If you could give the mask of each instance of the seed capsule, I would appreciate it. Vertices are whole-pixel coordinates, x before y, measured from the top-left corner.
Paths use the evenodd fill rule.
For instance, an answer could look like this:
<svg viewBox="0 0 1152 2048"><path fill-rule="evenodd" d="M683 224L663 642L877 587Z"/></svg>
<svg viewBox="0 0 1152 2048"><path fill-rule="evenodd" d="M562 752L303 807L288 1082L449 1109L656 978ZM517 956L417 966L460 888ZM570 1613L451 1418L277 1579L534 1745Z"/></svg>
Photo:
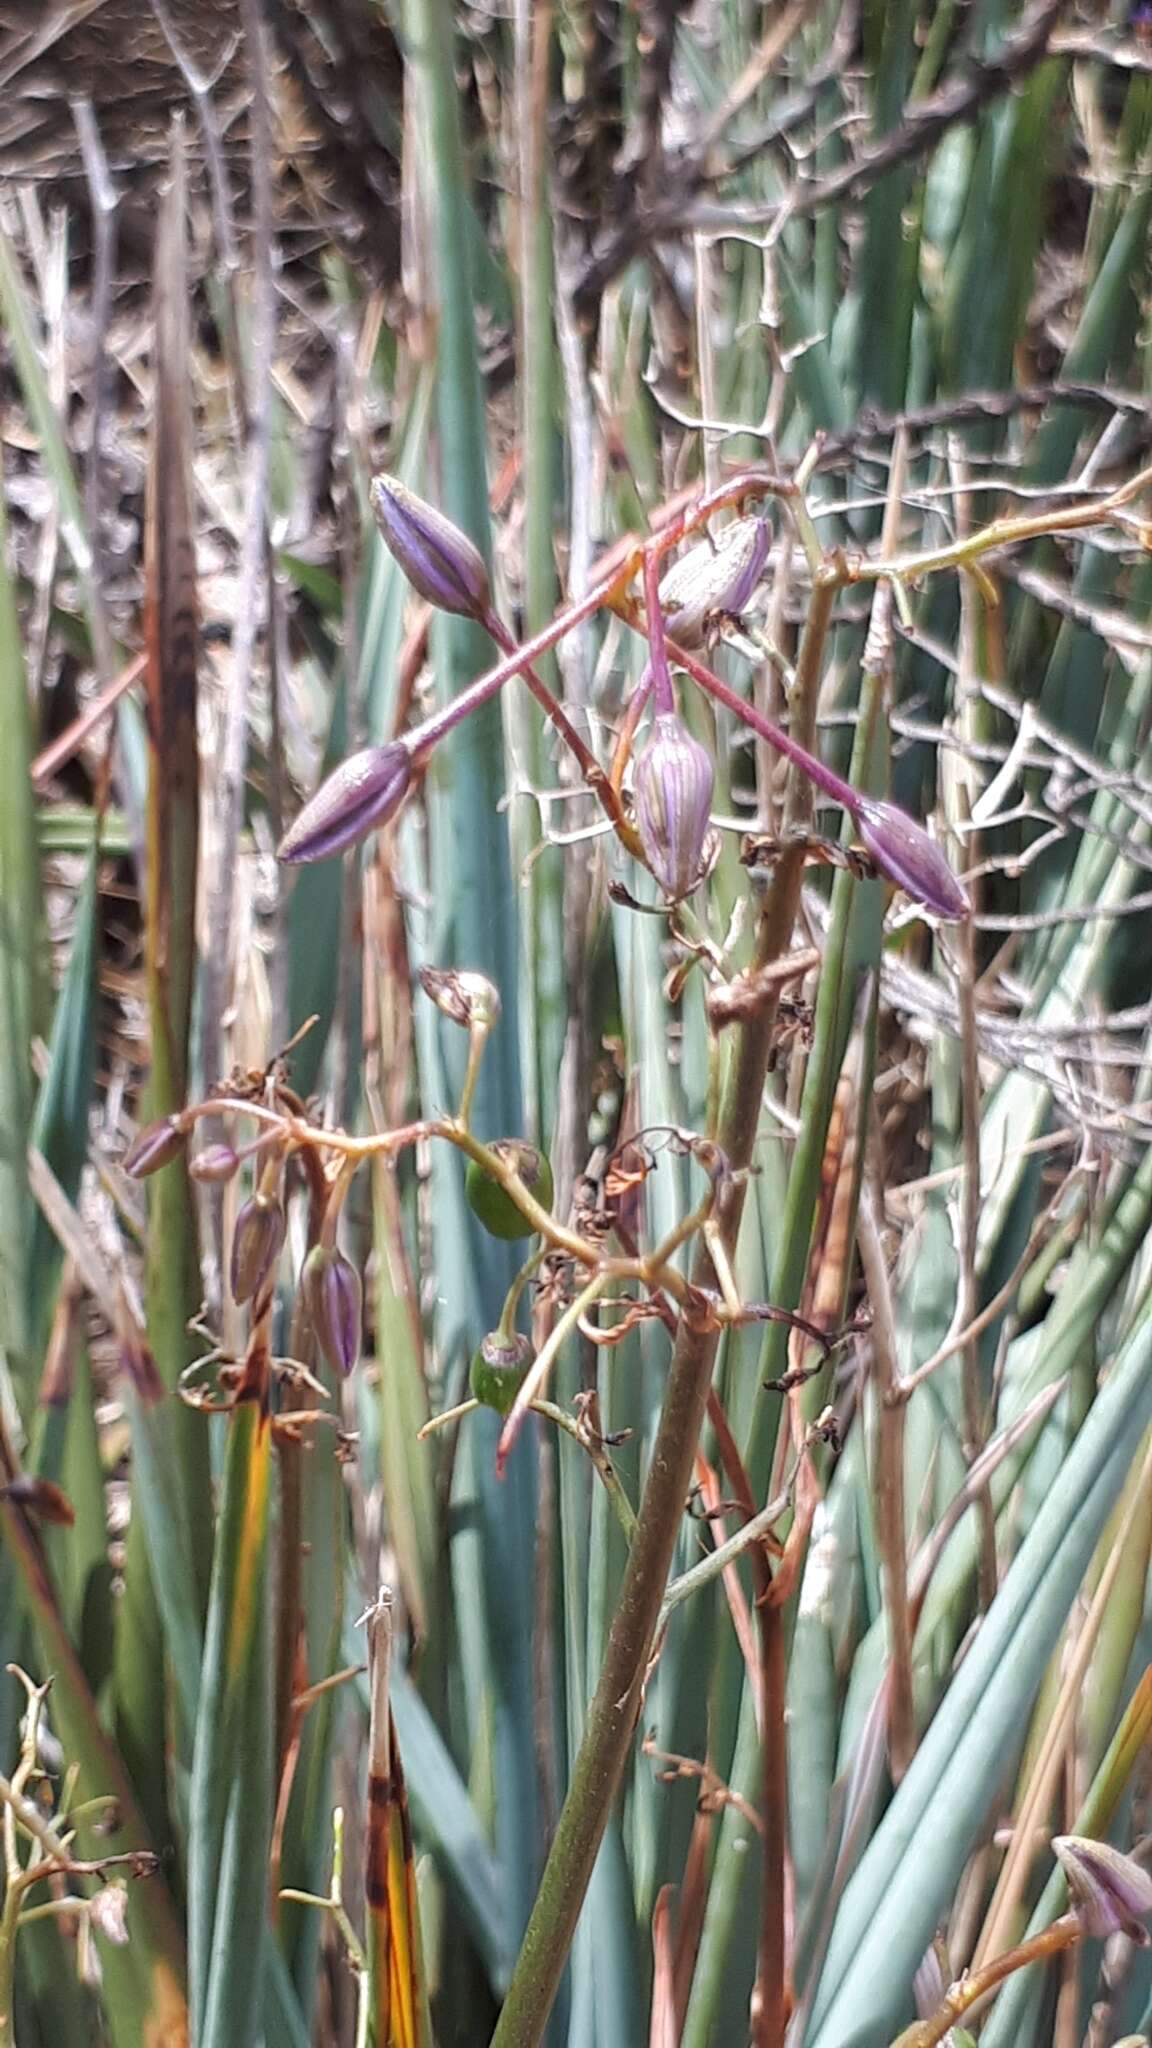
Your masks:
<svg viewBox="0 0 1152 2048"><path fill-rule="evenodd" d="M485 1336L473 1357L470 1370L470 1388L475 1399L504 1417L510 1412L533 1358L532 1345L523 1334L504 1335L498 1331Z"/></svg>
<svg viewBox="0 0 1152 2048"><path fill-rule="evenodd" d="M286 1220L283 1208L277 1199L258 1190L239 1210L233 1234L230 1264L230 1279L233 1298L239 1305L254 1298L265 1284L275 1265L283 1245L286 1232Z"/></svg>
<svg viewBox="0 0 1152 2048"><path fill-rule="evenodd" d="M466 1194L471 1208L491 1235L511 1242L532 1235L532 1227L509 1193L474 1160L470 1160L466 1171ZM528 1190L544 1209L551 1209L554 1193L552 1170L547 1156L523 1140L503 1140L490 1147L515 1168Z"/></svg>
<svg viewBox="0 0 1152 2048"><path fill-rule="evenodd" d="M490 583L485 563L474 543L444 515L390 475L375 476L369 489L372 509L385 543L412 586L435 608L454 614L482 620L491 603Z"/></svg>
<svg viewBox="0 0 1152 2048"><path fill-rule="evenodd" d="M470 1029L474 1027L491 1028L499 1019L501 1012L501 999L498 990L488 978L474 970L441 970L424 965L419 971L419 980L424 991L442 1013L460 1026Z"/></svg>
<svg viewBox="0 0 1152 2048"><path fill-rule="evenodd" d="M332 1368L347 1377L358 1362L361 1347L363 1294L360 1276L347 1258L335 1247L315 1245L309 1253L302 1272L302 1283L315 1336L322 1352Z"/></svg>
<svg viewBox="0 0 1152 2048"><path fill-rule="evenodd" d="M676 714L666 713L655 719L654 735L635 763L634 794L636 825L648 864L665 894L677 901L691 892L699 881L714 787L714 767L708 751L692 737Z"/></svg>

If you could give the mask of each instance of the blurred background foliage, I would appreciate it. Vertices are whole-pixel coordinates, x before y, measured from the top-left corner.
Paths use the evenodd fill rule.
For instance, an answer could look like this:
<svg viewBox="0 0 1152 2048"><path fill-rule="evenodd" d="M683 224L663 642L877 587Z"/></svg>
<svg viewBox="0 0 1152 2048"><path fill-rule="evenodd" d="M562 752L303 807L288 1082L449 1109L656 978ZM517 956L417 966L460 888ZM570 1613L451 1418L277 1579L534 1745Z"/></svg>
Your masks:
<svg viewBox="0 0 1152 2048"><path fill-rule="evenodd" d="M823 546L910 555L1123 487L1148 461L1152 46L1148 9L1082 1L510 0L500 8L435 0L5 0L0 7L0 379L5 518L0 541L0 1664L29 1674L0 1681L7 1901L0 1924L0 2040L26 2047L488 2041L497 2022L610 1629L627 1541L585 1448L536 1419L498 1481L491 1413L417 1441L422 1424L464 1398L470 1355L497 1318L518 1260L471 1218L455 1154L423 1147L355 1182L343 1242L366 1280L363 1361L348 1381L281 1382L272 1429L199 1411L175 1391L191 1364L244 1356L248 1316L229 1297L226 1253L247 1182L195 1190L180 1159L141 1189L119 1163L137 1125L275 1062L317 1117L365 1132L448 1107L462 1079L462 1038L418 992L422 964L482 969L504 1002L475 1101L480 1136L525 1135L551 1152L558 1198L656 1242L694 1200L687 1160L657 1146L641 1187L605 1192L621 1143L646 1126L705 1127L711 995L748 961L754 900L737 835L778 830L787 778L735 720L691 698L690 723L715 754L720 855L680 937L610 889L652 890L612 844L519 684L452 736L399 820L348 861L282 872L275 843L326 767L449 698L492 659L484 634L416 603L367 516L367 479L384 465L445 510L491 558L500 610L527 636L588 584L597 555L741 463L801 468ZM700 2048L787 2035L792 2048L880 2048L955 1974L1063 1910L1047 1837L1071 1826L1129 1847L1148 1831L1152 1366L1148 1041L1152 1018L1152 592L1146 496L1095 528L989 553L980 574L911 577L881 606L868 582L838 592L817 707L824 756L933 821L974 901L971 927L937 933L874 882L809 867L794 940L821 957L782 1007L735 1266L739 1292L857 1332L787 1398L763 1385L811 1359L781 1325L726 1336L674 1570L697 1566L757 1507L785 1495L788 1827L765 1808L754 1574L747 1555L673 1606L548 2034L556 2048ZM1120 1938L1015 1977L981 2022L987 2048L1145 2039L1152 2014L1150 1953ZM662 1402L670 1340L649 1320L611 1348L568 1342L551 1393L603 1438L634 1506ZM803 550L781 516L761 593L716 660L767 713L785 712L811 585ZM606 762L643 643L601 618L562 641L546 672ZM287 1241L267 1327L274 1356L301 1357L294 1281L316 1227L315 1190L289 1176ZM764 1895L778 1888L787 1981L756 1983ZM25 1892L20 1867L52 1842L65 1863ZM393 1756L390 1795L381 1819L367 1782ZM526 1307L539 1342L555 1304Z"/></svg>

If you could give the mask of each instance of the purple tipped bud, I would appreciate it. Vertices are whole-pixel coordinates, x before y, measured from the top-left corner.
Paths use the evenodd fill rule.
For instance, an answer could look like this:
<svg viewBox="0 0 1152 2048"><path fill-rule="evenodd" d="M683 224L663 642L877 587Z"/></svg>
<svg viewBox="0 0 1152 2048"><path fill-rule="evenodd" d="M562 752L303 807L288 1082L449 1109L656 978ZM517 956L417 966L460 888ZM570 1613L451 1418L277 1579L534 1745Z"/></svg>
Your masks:
<svg viewBox="0 0 1152 2048"><path fill-rule="evenodd" d="M440 970L426 966L419 969L419 978L424 991L443 1014L464 1028L491 1028L499 1019L501 1012L501 998L495 985L481 974L472 970Z"/></svg>
<svg viewBox="0 0 1152 2048"><path fill-rule="evenodd" d="M178 1118L170 1116L149 1124L140 1131L124 1157L123 1169L129 1176L139 1179L147 1177L180 1157L185 1148L186 1138Z"/></svg>
<svg viewBox="0 0 1152 2048"><path fill-rule="evenodd" d="M1142 1946L1148 1946L1151 1938L1144 1922L1152 1912L1152 1878L1139 1864L1106 1843L1076 1836L1053 1837L1052 1846L1067 1880L1072 1908L1088 1936L1104 1939L1120 1931Z"/></svg>
<svg viewBox="0 0 1152 2048"><path fill-rule="evenodd" d="M359 1360L362 1332L362 1287L360 1276L347 1258L335 1247L316 1245L309 1253L304 1265L301 1282L317 1342L329 1364L346 1377Z"/></svg>
<svg viewBox="0 0 1152 2048"><path fill-rule="evenodd" d="M286 1234L286 1220L283 1208L275 1197L258 1191L239 1209L232 1239L230 1269L231 1290L235 1301L241 1304L255 1297L265 1284L278 1259Z"/></svg>
<svg viewBox="0 0 1152 2048"><path fill-rule="evenodd" d="M691 736L676 714L666 713L655 718L653 737L635 763L634 794L636 824L647 861L660 886L675 901L692 892L700 877L714 784L713 762L706 749Z"/></svg>
<svg viewBox="0 0 1152 2048"><path fill-rule="evenodd" d="M747 608L762 577L770 546L769 523L757 517L738 521L724 532L717 548L704 541L676 562L660 584L660 595L668 637L691 649L705 643L712 623L726 616L738 616Z"/></svg>
<svg viewBox="0 0 1152 2048"><path fill-rule="evenodd" d="M491 596L487 568L474 543L440 512L413 493L391 475L379 475L372 480L369 493L373 512L387 547L415 590L437 609L480 620L490 608Z"/></svg>
<svg viewBox="0 0 1152 2048"><path fill-rule="evenodd" d="M197 1182L216 1183L226 1182L233 1177L240 1163L238 1153L227 1143L215 1143L207 1146L194 1155L189 1164L189 1173Z"/></svg>
<svg viewBox="0 0 1152 2048"><path fill-rule="evenodd" d="M411 784L411 755L403 742L397 741L380 748L367 749L350 757L331 775L297 817L279 845L278 858L283 863L307 863L337 855L396 814Z"/></svg>
<svg viewBox="0 0 1152 2048"><path fill-rule="evenodd" d="M852 816L865 850L881 872L905 891L908 896L944 921L964 921L971 908L966 895L939 848L926 831L906 813L892 803L854 794Z"/></svg>

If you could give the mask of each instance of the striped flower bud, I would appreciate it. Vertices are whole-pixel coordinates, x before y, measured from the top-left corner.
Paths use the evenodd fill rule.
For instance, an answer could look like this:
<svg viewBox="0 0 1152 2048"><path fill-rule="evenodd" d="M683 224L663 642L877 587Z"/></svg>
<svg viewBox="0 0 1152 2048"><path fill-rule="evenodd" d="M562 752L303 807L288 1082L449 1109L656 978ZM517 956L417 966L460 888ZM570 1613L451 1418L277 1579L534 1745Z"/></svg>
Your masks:
<svg viewBox="0 0 1152 2048"><path fill-rule="evenodd" d="M865 850L880 871L905 891L910 898L943 920L957 922L968 918L970 907L967 897L940 849L921 825L892 803L852 793L851 814Z"/></svg>
<svg viewBox="0 0 1152 2048"><path fill-rule="evenodd" d="M240 1209L237 1215L231 1246L230 1277L233 1298L239 1305L254 1298L265 1285L279 1257L286 1233L286 1219L282 1205L275 1197L258 1190Z"/></svg>
<svg viewBox="0 0 1152 2048"><path fill-rule="evenodd" d="M178 1117L169 1116L150 1123L139 1132L123 1159L123 1169L130 1177L138 1179L145 1178L169 1164L183 1153L187 1141Z"/></svg>
<svg viewBox="0 0 1152 2048"><path fill-rule="evenodd" d="M1059 1836L1052 1839L1052 1847L1067 1879L1071 1905L1086 1934L1101 1940L1121 1931L1140 1946L1148 1946L1151 1938L1144 1922L1152 1912L1152 1878L1140 1865L1105 1842L1074 1836Z"/></svg>
<svg viewBox="0 0 1152 2048"><path fill-rule="evenodd" d="M225 1143L213 1143L203 1148L192 1157L189 1164L189 1172L192 1178L201 1183L222 1183L232 1179L239 1166L239 1157L233 1147Z"/></svg>
<svg viewBox="0 0 1152 2048"><path fill-rule="evenodd" d="M367 749L348 758L326 781L298 815L282 840L277 853L280 862L298 864L318 861L340 853L389 820L398 811L411 781L411 755L405 743L397 740L383 747Z"/></svg>
<svg viewBox="0 0 1152 2048"><path fill-rule="evenodd" d="M309 1252L302 1271L301 1282L317 1343L331 1367L345 1376L351 1373L359 1359L362 1336L362 1286L359 1273L337 1247L318 1244Z"/></svg>
<svg viewBox="0 0 1152 2048"><path fill-rule="evenodd" d="M669 712L656 717L652 739L636 761L634 776L635 820L647 862L666 895L675 901L689 894L698 883L709 822L714 782L714 765L706 749L691 736L677 715Z"/></svg>
<svg viewBox="0 0 1152 2048"><path fill-rule="evenodd" d="M487 568L474 543L440 512L407 489L399 480L386 474L373 478L369 494L375 519L388 548L414 589L438 610L481 620L490 608L491 596Z"/></svg>
<svg viewBox="0 0 1152 2048"><path fill-rule="evenodd" d="M726 529L716 547L706 541L696 546L674 564L660 584L660 596L668 637L691 649L705 644L711 624L725 616L739 616L748 606L763 575L770 544L770 528L762 518L746 518Z"/></svg>

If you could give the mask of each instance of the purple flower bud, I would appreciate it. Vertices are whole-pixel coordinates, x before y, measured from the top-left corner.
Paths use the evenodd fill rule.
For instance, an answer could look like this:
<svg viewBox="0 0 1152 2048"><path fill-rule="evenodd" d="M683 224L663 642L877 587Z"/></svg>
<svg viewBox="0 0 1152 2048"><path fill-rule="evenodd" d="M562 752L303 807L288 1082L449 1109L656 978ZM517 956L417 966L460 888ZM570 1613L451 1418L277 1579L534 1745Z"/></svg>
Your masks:
<svg viewBox="0 0 1152 2048"><path fill-rule="evenodd" d="M326 781L298 815L281 842L277 856L283 863L307 863L327 858L341 852L390 819L400 807L411 781L411 757L408 747L399 740L382 747L367 749L348 758Z"/></svg>
<svg viewBox="0 0 1152 2048"><path fill-rule="evenodd" d="M145 1178L169 1164L183 1153L187 1141L178 1117L169 1116L148 1124L138 1133L123 1160L123 1169L130 1176L137 1179Z"/></svg>
<svg viewBox="0 0 1152 2048"><path fill-rule="evenodd" d="M885 876L902 888L909 897L945 921L964 921L971 911L966 895L938 846L923 828L896 805L853 792L851 814L866 852Z"/></svg>
<svg viewBox="0 0 1152 2048"><path fill-rule="evenodd" d="M286 1217L282 1206L276 1198L258 1190L238 1211L232 1239L230 1267L231 1290L235 1301L241 1304L255 1297L265 1284L278 1259L286 1234Z"/></svg>
<svg viewBox="0 0 1152 2048"><path fill-rule="evenodd" d="M765 519L749 518L738 521L724 532L717 547L706 541L693 548L672 566L660 585L660 596L668 636L690 649L705 644L712 623L726 616L738 616L746 609L762 577L770 546L770 529Z"/></svg>
<svg viewBox="0 0 1152 2048"><path fill-rule="evenodd" d="M379 529L393 557L417 592L437 609L475 619L483 619L492 602L487 568L474 543L440 512L413 493L391 475L380 475L371 480L370 501Z"/></svg>
<svg viewBox="0 0 1152 2048"><path fill-rule="evenodd" d="M360 1276L350 1262L337 1248L318 1244L308 1254L300 1279L317 1343L330 1365L345 1376L351 1373L359 1359L362 1333L362 1287Z"/></svg>
<svg viewBox="0 0 1152 2048"><path fill-rule="evenodd" d="M1088 1936L1104 1939L1120 1931L1142 1946L1147 1946L1151 1938L1144 1922L1152 1912L1152 1878L1139 1864L1106 1843L1076 1836L1053 1837L1052 1847L1067 1880L1072 1908Z"/></svg>
<svg viewBox="0 0 1152 2048"><path fill-rule="evenodd" d="M239 1166L239 1156L231 1146L225 1143L214 1143L205 1147L193 1156L189 1164L189 1172L192 1178L199 1182L212 1183L226 1182L232 1178Z"/></svg>
<svg viewBox="0 0 1152 2048"><path fill-rule="evenodd" d="M690 893L699 881L714 784L714 767L707 750L691 736L675 713L665 713L655 718L653 736L635 763L634 794L636 825L648 864L667 896L676 901Z"/></svg>

